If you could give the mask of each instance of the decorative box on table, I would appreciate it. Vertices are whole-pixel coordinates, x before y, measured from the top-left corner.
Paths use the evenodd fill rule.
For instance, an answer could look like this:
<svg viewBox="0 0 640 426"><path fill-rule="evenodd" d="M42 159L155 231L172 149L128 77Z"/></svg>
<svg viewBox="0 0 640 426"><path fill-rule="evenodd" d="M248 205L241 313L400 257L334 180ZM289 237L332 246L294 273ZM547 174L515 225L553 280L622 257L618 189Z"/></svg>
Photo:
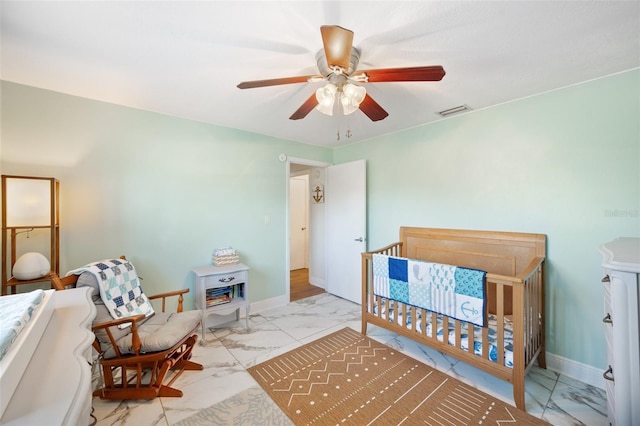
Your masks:
<svg viewBox="0 0 640 426"><path fill-rule="evenodd" d="M212 262L214 266L234 265L240 263L239 253L234 249L230 247L224 248L219 248L215 250L212 258Z"/></svg>

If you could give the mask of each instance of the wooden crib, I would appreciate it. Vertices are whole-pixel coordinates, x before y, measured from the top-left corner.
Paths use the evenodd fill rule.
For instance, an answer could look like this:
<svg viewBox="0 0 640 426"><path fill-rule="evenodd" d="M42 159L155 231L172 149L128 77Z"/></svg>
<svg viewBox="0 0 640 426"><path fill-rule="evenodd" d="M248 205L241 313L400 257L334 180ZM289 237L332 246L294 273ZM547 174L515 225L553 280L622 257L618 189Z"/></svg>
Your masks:
<svg viewBox="0 0 640 426"><path fill-rule="evenodd" d="M362 333L366 335L368 323L384 328L422 343L485 371L501 379L512 383L514 399L517 407L525 411L524 378L536 358L540 367L546 368L545 353L545 318L544 265L546 249L546 235L539 234L406 227L400 227L400 241L380 249L362 254ZM496 326L492 331L495 361L490 359L490 331L488 327L483 328L400 302L374 295L373 284L372 255L377 253L387 255L477 269L486 271L486 307ZM505 337L508 333L512 338L512 360L509 364L505 359ZM443 338L439 338L437 323L439 327ZM507 329L512 327L512 336Z"/></svg>

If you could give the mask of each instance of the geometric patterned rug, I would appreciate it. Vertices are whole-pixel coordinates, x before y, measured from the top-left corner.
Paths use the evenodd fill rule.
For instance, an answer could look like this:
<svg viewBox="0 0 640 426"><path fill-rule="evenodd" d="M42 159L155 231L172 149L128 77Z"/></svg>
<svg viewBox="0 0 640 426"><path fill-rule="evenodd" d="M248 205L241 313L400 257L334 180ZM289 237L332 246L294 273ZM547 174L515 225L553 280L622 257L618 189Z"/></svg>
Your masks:
<svg viewBox="0 0 640 426"><path fill-rule="evenodd" d="M346 328L250 368L247 370L291 420L295 425L412 425L546 425L547 423L397 351L350 328Z"/></svg>

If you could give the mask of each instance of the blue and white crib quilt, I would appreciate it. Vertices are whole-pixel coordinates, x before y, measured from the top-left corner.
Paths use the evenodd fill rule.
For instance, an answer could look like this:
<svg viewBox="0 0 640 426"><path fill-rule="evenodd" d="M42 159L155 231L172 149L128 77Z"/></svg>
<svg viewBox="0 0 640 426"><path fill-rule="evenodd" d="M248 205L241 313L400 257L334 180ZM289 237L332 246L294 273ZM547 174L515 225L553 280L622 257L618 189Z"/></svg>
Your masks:
<svg viewBox="0 0 640 426"><path fill-rule="evenodd" d="M485 295L485 282L486 272L473 269L377 254L373 254L372 258L373 268L373 286L375 295L387 298L442 314L463 321L484 327L486 322Z"/></svg>
<svg viewBox="0 0 640 426"><path fill-rule="evenodd" d="M99 286L101 297L105 305L114 319L143 314L148 317L154 314L154 310L149 300L142 290L139 277L138 277L134 267L129 261L120 259L113 259L109 260L104 260L86 265L84 267L68 272L67 275L75 274L78 275L84 272L89 272L96 276ZM130 325L130 323L119 326L121 329Z"/></svg>

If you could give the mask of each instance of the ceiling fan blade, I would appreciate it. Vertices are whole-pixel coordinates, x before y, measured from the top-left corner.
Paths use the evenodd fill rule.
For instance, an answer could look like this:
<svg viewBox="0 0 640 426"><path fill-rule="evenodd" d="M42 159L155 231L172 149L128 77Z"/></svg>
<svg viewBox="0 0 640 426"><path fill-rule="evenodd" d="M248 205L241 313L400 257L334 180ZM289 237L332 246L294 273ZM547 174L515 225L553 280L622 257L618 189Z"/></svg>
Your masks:
<svg viewBox="0 0 640 426"><path fill-rule="evenodd" d="M397 68L365 70L357 71L351 77L357 80L361 81L364 76L368 78L363 80L371 83L378 82L390 82L413 81L439 81L444 77L445 72L442 66L425 66L421 67Z"/></svg>
<svg viewBox="0 0 640 426"><path fill-rule="evenodd" d="M316 75L310 75L308 76L301 76L282 78L241 82L241 83L236 86L241 89L255 88L280 85L299 83L304 83L310 81L310 79L324 79L324 77Z"/></svg>
<svg viewBox="0 0 640 426"><path fill-rule="evenodd" d="M359 104L359 109L373 121L378 121L382 120L388 116L388 114L370 95L366 94L365 99Z"/></svg>
<svg viewBox="0 0 640 426"><path fill-rule="evenodd" d="M314 92L289 118L292 120L296 120L304 118L318 105L318 101Z"/></svg>
<svg viewBox="0 0 640 426"><path fill-rule="evenodd" d="M337 26L322 26L320 28L323 41L324 50L327 61L328 67L339 66L345 70L349 69L351 54L354 33L350 30Z"/></svg>

